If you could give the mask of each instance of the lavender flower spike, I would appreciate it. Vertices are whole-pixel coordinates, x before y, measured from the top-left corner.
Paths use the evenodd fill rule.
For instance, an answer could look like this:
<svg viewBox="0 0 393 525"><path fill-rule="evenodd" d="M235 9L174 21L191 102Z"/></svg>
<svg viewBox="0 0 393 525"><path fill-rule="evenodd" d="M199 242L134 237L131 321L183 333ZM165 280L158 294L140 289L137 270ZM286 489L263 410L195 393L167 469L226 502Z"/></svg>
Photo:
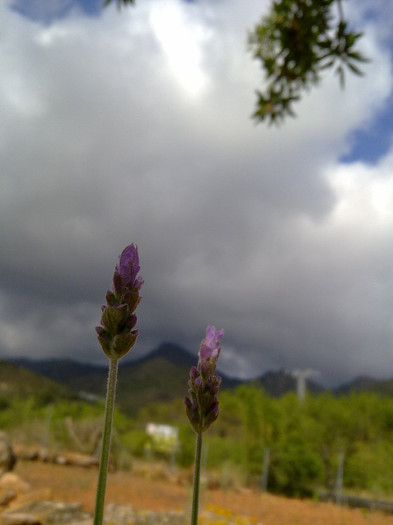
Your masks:
<svg viewBox="0 0 393 525"><path fill-rule="evenodd" d="M112 290L108 291L106 295L106 305L102 306L101 326L96 327L97 336L104 352L110 359L114 358L119 359L125 355L136 342L138 331L134 329L137 321L137 317L134 313L141 299L139 291L143 283L143 278L137 275L140 269L138 251L136 244L131 244L124 249L115 267Z"/></svg>
<svg viewBox="0 0 393 525"><path fill-rule="evenodd" d="M200 347L197 367L192 367L190 373L188 396L184 400L187 415L193 428L197 434L204 432L217 418L219 413L217 393L222 379L215 372L217 361L221 350L220 339L224 334L224 329L217 331L214 326L208 326L206 330L206 337L202 342Z"/></svg>

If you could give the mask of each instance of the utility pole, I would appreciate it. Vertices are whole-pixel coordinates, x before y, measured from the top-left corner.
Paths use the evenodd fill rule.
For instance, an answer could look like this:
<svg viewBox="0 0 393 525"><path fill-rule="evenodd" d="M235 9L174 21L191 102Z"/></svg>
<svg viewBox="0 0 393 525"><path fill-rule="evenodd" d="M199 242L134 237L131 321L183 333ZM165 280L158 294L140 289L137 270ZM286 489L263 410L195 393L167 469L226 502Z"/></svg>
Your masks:
<svg viewBox="0 0 393 525"><path fill-rule="evenodd" d="M303 370L297 369L290 372L292 376L296 379L297 385L297 394L300 401L303 402L305 398L306 388L306 380L310 377L314 376L319 375L319 371L317 371L310 369L305 369Z"/></svg>

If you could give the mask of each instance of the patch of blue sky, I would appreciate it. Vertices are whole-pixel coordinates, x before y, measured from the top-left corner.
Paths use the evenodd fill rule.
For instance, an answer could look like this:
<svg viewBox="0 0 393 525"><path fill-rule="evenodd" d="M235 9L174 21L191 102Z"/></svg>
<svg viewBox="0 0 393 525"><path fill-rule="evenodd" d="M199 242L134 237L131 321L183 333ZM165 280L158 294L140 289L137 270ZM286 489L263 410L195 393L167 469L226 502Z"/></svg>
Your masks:
<svg viewBox="0 0 393 525"><path fill-rule="evenodd" d="M88 16L98 16L102 10L103 0L38 0L14 0L11 4L11 9L23 16L33 21L41 23L45 25L49 25L57 20L67 17L71 10L75 8L79 8L84 13Z"/></svg>
<svg viewBox="0 0 393 525"><path fill-rule="evenodd" d="M79 7L84 14L88 16L99 16L102 11L104 2L103 0L28 0L14 0L11 5L11 9L17 12L21 15L31 20L47 25L49 25L56 20L66 17L73 8ZM195 3L197 0L182 0L187 3Z"/></svg>
<svg viewBox="0 0 393 525"><path fill-rule="evenodd" d="M370 164L374 164L387 153L393 144L393 92L392 92L383 109L376 114L372 122L366 127L359 128L353 131L350 136L350 140L351 148L349 152L341 157L340 161L344 163L349 163L360 161ZM389 3L380 2L375 6L370 5L364 16L368 22L373 21L379 23L382 27L386 25L386 21L391 21L392 7ZM391 37L391 32L384 30L382 33L382 39L389 52L391 61L393 60L393 41Z"/></svg>
<svg viewBox="0 0 393 525"><path fill-rule="evenodd" d="M349 152L340 158L340 162L345 163L352 163L357 161L361 161L370 164L374 164L389 151L393 143L393 96L391 96L384 110L379 113L374 120L368 127L354 130L350 137L351 148Z"/></svg>

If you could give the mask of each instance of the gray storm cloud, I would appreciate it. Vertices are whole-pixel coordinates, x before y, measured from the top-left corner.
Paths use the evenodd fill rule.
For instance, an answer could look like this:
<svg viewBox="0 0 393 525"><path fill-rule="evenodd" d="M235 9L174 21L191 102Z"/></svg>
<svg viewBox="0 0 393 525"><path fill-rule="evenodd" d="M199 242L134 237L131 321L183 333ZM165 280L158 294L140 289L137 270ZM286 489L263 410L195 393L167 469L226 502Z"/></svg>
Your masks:
<svg viewBox="0 0 393 525"><path fill-rule="evenodd" d="M1 226L0 353L5 356L57 357L68 356L83 360L102 360L94 331L118 254L130 241L138 244L145 283L138 318L140 336L135 355L151 350L168 339L196 352L208 323L224 329L222 363L227 374L255 377L270 368L310 367L321 371L321 382L335 382L360 374L392 376L393 237L393 149L374 165L364 163L340 164L338 158L349 149L349 132L370 122L388 98L393 80L386 41L378 38L379 25L389 18L365 22L367 33L364 45L373 56L365 78L349 78L345 91L340 91L335 78L329 78L298 105L298 118L275 130L255 125L250 119L260 73L246 51L246 34L262 13L260 2L188 3L172 0L165 5L149 0L128 11L105 10L99 17L89 18L77 10L47 26L28 19L2 5L0 13L3 20L0 117L5 130L1 139Z"/></svg>

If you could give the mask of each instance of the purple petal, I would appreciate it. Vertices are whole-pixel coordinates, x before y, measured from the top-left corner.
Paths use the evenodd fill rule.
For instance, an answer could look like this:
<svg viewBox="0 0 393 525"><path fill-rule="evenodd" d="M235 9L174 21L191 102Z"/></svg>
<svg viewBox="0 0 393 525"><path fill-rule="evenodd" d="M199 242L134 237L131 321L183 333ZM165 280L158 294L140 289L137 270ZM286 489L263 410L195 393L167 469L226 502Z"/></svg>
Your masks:
<svg viewBox="0 0 393 525"><path fill-rule="evenodd" d="M224 329L222 329L218 331L216 330L215 326L207 326L206 333L206 341L207 339L209 345L214 344L224 335Z"/></svg>
<svg viewBox="0 0 393 525"><path fill-rule="evenodd" d="M141 287L143 280L139 277L137 281L137 275L140 269L139 261L138 250L137 246L133 243L124 249L119 258L118 263L115 268L115 272L119 274L122 278L125 284L133 286L135 282L137 288Z"/></svg>
<svg viewBox="0 0 393 525"><path fill-rule="evenodd" d="M206 330L206 336L202 343L199 352L199 360L203 362L210 358L214 363L217 361L221 348L219 339L224 335L224 330L217 331L214 326L208 326Z"/></svg>

